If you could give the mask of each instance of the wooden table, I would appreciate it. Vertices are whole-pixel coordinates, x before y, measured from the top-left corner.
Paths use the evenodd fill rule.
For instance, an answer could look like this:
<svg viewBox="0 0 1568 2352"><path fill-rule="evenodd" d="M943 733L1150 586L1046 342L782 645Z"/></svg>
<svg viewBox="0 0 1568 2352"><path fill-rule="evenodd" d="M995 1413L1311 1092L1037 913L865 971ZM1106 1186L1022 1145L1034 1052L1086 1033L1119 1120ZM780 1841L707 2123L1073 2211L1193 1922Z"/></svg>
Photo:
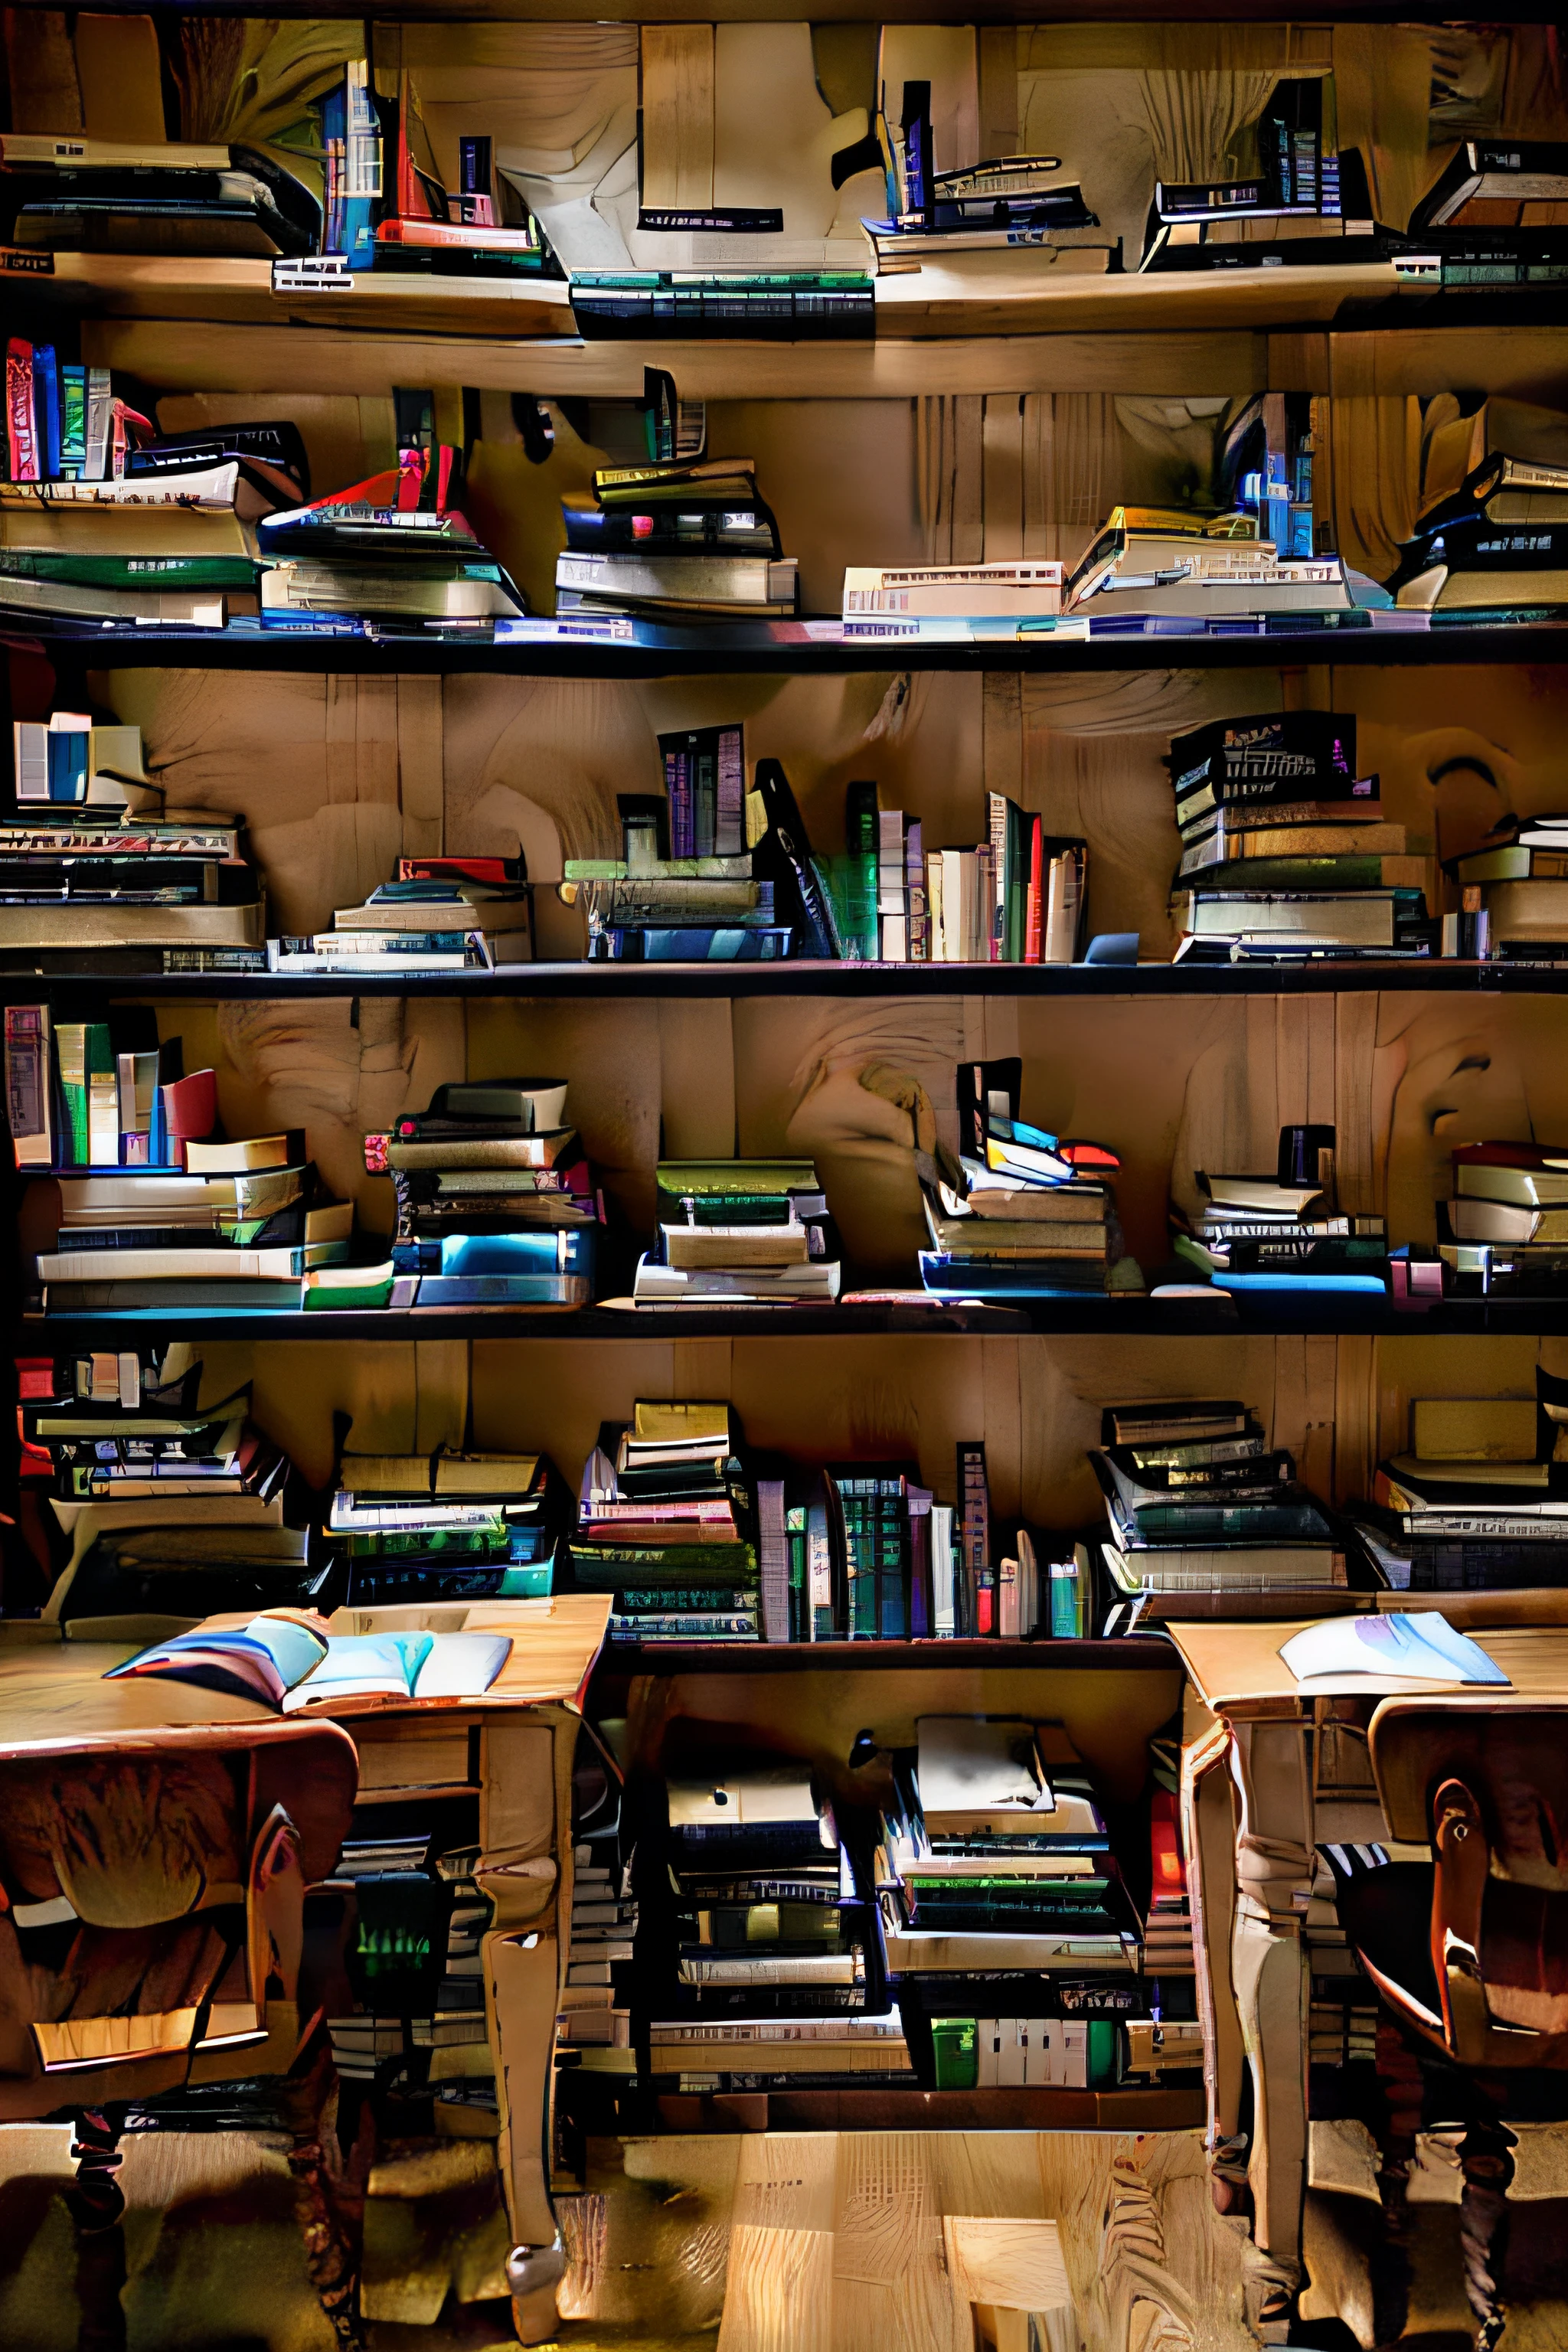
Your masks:
<svg viewBox="0 0 1568 2352"><path fill-rule="evenodd" d="M487 2024L495 2069L500 2128L498 2155L513 2239L520 2245L550 2244L556 2228L549 2196L549 2115L556 2014L569 1943L572 1895L571 1776L586 1684L608 1628L609 1597L563 1594L547 1601L341 1611L329 1622L337 1634L424 1629L510 1634L513 1649L496 1681L484 1695L461 1699L353 1698L318 1710L347 1727L360 1753L360 1802L395 1803L467 1793L479 1799L480 1857L475 1876L496 1909L483 1946ZM30 1624L0 1640L0 1748L8 1755L67 1737L87 1746L166 1726L249 1721L272 1716L261 1703L167 1680L103 1680L105 1673L142 1645L43 1640ZM516 2305L521 2340L545 2342L556 2329L552 2292ZM253 1612L206 1620L212 1629L246 1623Z"/></svg>
<svg viewBox="0 0 1568 2352"><path fill-rule="evenodd" d="M1368 1766L1363 1791L1326 1793L1321 1770L1327 1743L1363 1726L1384 1696L1429 1693L1471 1706L1479 1693L1437 1683L1361 1675L1316 1677L1300 1686L1279 1653L1310 1620L1288 1622L1174 1623L1168 1629L1191 1681L1184 1738L1183 1817L1192 1895L1200 2011L1203 2016L1210 2149L1237 2137L1245 2074L1252 2077L1253 2125L1247 2164L1258 2246L1267 2258L1266 2289L1287 2300L1300 2283L1301 2221L1307 2162L1307 2063L1313 1917L1323 1911L1317 1848L1327 1842L1390 1842ZM1568 1699L1568 1624L1559 1593L1456 1594L1447 1614L1475 1638L1509 1677L1510 1689L1484 1695L1506 1706ZM1412 1596L1386 1594L1379 1605L1411 1605ZM1445 1595L1415 1596L1414 1606L1441 1604Z"/></svg>

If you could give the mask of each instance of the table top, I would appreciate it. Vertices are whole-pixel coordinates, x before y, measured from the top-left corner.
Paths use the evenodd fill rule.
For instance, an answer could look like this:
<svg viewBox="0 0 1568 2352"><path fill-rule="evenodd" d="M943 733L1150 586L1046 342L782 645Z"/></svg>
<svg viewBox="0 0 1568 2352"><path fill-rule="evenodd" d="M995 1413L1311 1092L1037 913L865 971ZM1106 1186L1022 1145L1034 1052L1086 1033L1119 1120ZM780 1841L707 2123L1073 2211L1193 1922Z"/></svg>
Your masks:
<svg viewBox="0 0 1568 2352"><path fill-rule="evenodd" d="M1568 1700L1568 1623L1468 1625L1465 1628L1509 1678L1509 1690L1359 1675L1314 1676L1303 1689L1279 1654L1282 1646L1316 1620L1303 1619L1292 1622L1215 1623L1195 1621L1172 1624L1167 1630L1202 1699L1214 1713L1280 1715L1309 1706L1315 1696L1433 1695L1514 1705Z"/></svg>
<svg viewBox="0 0 1568 2352"><path fill-rule="evenodd" d="M0 1757L43 1741L106 1739L176 1725L310 1720L313 1715L342 1721L366 1714L429 1716L437 1712L479 1717L508 1709L553 1704L580 1709L589 1675L605 1639L611 1603L607 1595L561 1594L546 1600L460 1605L452 1609L342 1611L330 1622L339 1634L430 1627L510 1634L513 1648L498 1678L484 1694L457 1699L354 1698L280 1717L262 1703L164 1678L102 1679L109 1669L136 1654L142 1643L41 1640L31 1624L25 1638L0 1641ZM205 1620L213 1629L244 1625L253 1612Z"/></svg>

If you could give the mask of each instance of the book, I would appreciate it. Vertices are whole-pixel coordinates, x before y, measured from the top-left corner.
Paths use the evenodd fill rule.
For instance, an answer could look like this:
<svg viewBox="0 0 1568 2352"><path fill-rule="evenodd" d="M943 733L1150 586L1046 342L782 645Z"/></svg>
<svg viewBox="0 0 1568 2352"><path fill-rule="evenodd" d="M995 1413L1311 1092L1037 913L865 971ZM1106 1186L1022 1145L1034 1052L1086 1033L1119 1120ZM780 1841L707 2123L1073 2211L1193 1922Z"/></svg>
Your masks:
<svg viewBox="0 0 1568 2352"><path fill-rule="evenodd" d="M491 1685L508 1660L513 1644L510 1636L456 1633L332 1636L321 1620L289 1611L268 1611L242 1628L205 1627L156 1644L106 1674L105 1679L167 1679L258 1700L286 1714L312 1705L375 1697L435 1699L479 1696Z"/></svg>
<svg viewBox="0 0 1568 2352"><path fill-rule="evenodd" d="M275 1135L256 1137L230 1141L187 1140L184 1160L188 1175L212 1178L241 1176L262 1171L292 1169L303 1163L306 1156L304 1132L296 1130Z"/></svg>
<svg viewBox="0 0 1568 2352"><path fill-rule="evenodd" d="M1061 609L1063 568L1059 562L1032 561L902 569L848 567L844 575L843 616L847 635L860 616L883 614L973 617L1041 614L1053 615Z"/></svg>
<svg viewBox="0 0 1568 2352"><path fill-rule="evenodd" d="M1508 1686L1508 1677L1479 1644L1450 1625L1439 1611L1424 1611L1417 1613L1389 1612L1339 1618L1309 1627L1282 1644L1279 1654L1303 1689L1346 1678L1367 1688L1397 1690L1410 1682L1428 1686Z"/></svg>

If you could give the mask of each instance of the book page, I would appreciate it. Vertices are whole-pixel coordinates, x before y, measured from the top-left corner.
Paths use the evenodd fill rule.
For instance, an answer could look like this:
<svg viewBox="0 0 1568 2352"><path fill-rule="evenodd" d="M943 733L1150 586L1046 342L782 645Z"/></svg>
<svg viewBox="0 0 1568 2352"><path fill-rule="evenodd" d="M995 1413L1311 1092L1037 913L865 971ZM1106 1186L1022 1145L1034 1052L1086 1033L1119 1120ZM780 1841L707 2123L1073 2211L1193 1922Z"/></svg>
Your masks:
<svg viewBox="0 0 1568 2352"><path fill-rule="evenodd" d="M436 1633L412 1682L414 1696L421 1699L477 1696L489 1688L508 1661L513 1645L510 1636L463 1633Z"/></svg>

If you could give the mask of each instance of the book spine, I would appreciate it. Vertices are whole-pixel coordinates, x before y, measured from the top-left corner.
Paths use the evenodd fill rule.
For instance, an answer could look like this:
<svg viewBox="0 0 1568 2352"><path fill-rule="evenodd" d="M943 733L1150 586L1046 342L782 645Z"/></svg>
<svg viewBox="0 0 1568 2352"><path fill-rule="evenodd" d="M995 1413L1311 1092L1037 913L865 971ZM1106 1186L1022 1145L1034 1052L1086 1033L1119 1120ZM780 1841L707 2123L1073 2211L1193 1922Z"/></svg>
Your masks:
<svg viewBox="0 0 1568 2352"><path fill-rule="evenodd" d="M1006 960L1008 898L1008 803L1005 795L989 792L986 796L988 818L989 886L985 900L986 943L982 959L994 962Z"/></svg>
<svg viewBox="0 0 1568 2352"><path fill-rule="evenodd" d="M17 1169L46 1169L53 1164L53 1123L49 1070L50 1048L50 1013L47 1004L13 1005L5 1008L5 1068L7 1118Z"/></svg>
<svg viewBox="0 0 1568 2352"><path fill-rule="evenodd" d="M717 730L715 755L716 786L714 855L729 856L743 854L745 847L745 771L742 728L728 725Z"/></svg>
<svg viewBox="0 0 1568 2352"><path fill-rule="evenodd" d="M952 1637L956 1632L954 1559L954 1512L952 1507L933 1505L931 1513L931 1633L938 1637Z"/></svg>
<svg viewBox="0 0 1568 2352"><path fill-rule="evenodd" d="M41 722L16 721L14 727L15 795L18 803L47 802L49 795L49 730Z"/></svg>
<svg viewBox="0 0 1568 2352"><path fill-rule="evenodd" d="M757 1502L763 1633L768 1643L786 1643L791 1637L791 1570L789 1539L785 1523L784 1488L783 1480L758 1480Z"/></svg>
<svg viewBox="0 0 1568 2352"><path fill-rule="evenodd" d="M375 215L383 196L383 142L379 118L370 83L368 61L352 59L345 68L343 170L342 244L352 271L374 267Z"/></svg>
<svg viewBox="0 0 1568 2352"><path fill-rule="evenodd" d="M994 1577L991 1563L990 1513L984 1444L981 1442L966 1442L959 1444L957 1464L962 1531L963 1578L958 1597L965 1621L959 1629L973 1637L988 1636L994 1633Z"/></svg>
<svg viewBox="0 0 1568 2352"><path fill-rule="evenodd" d="M909 1578L908 1633L910 1639L930 1638L934 1631L931 1559L932 1515L928 1496L920 1508L915 1507L915 1497L910 1497L908 1527Z"/></svg>
<svg viewBox="0 0 1568 2352"><path fill-rule="evenodd" d="M110 466L110 446L113 403L110 370L93 365L87 373L87 455L83 478L88 481L103 481L108 478Z"/></svg>
<svg viewBox="0 0 1568 2352"><path fill-rule="evenodd" d="M1045 903L1048 889L1044 847L1043 825L1037 816L1033 819L1030 830L1030 856L1025 929L1024 961L1037 964L1042 960L1045 922Z"/></svg>
<svg viewBox="0 0 1568 2352"><path fill-rule="evenodd" d="M60 477L61 424L58 365L54 346L43 345L35 348L34 367L36 421L41 475L44 479L56 480Z"/></svg>
<svg viewBox="0 0 1568 2352"><path fill-rule="evenodd" d="M786 1510L785 1518L788 1550L788 1597L790 1638L793 1643L809 1640L807 1559L807 1515L804 1507L791 1507Z"/></svg>
<svg viewBox="0 0 1568 2352"><path fill-rule="evenodd" d="M1000 1563L996 1575L996 1629L1000 1638L1016 1640L1021 1631L1020 1610L1020 1565L1015 1558L1005 1558Z"/></svg>
<svg viewBox="0 0 1568 2352"><path fill-rule="evenodd" d="M904 853L905 900L909 961L930 961L930 942L925 877L926 872L921 820L910 819L905 835Z"/></svg>
<svg viewBox="0 0 1568 2352"><path fill-rule="evenodd" d="M87 372L81 365L67 364L62 368L60 471L63 478L79 478L85 470L87 453Z"/></svg>
<svg viewBox="0 0 1568 2352"><path fill-rule="evenodd" d="M41 474L36 417L33 347L20 338L11 338L6 346L5 393L8 479L17 483L39 481Z"/></svg>

